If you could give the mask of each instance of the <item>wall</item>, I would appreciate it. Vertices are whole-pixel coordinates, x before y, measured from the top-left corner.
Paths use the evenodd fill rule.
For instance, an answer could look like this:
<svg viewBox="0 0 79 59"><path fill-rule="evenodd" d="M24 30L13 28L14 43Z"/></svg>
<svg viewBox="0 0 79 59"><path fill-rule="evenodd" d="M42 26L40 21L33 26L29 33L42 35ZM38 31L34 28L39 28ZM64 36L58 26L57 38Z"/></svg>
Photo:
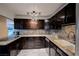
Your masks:
<svg viewBox="0 0 79 59"><path fill-rule="evenodd" d="M74 25L68 25L70 26L65 26L63 30L64 31L66 36L66 40L70 42L75 44L75 40L76 40L75 36L76 32L75 33L76 26Z"/></svg>
<svg viewBox="0 0 79 59"><path fill-rule="evenodd" d="M20 35L47 35L48 33L48 32L44 30L15 30L15 32L19 32L18 31L20 32Z"/></svg>
<svg viewBox="0 0 79 59"><path fill-rule="evenodd" d="M79 56L79 4L77 2L76 7L76 26L77 24L76 29L76 55Z"/></svg>
<svg viewBox="0 0 79 59"><path fill-rule="evenodd" d="M75 25L71 25L67 26L64 26L61 31L60 29L58 32L58 37L62 39L66 40L74 44L75 44L76 38L75 39L76 33L75 31L76 27ZM63 35L62 36L62 34L63 34Z"/></svg>
<svg viewBox="0 0 79 59"><path fill-rule="evenodd" d="M0 16L0 41L2 38L6 38L8 33L7 30L6 19L8 19L2 16Z"/></svg>

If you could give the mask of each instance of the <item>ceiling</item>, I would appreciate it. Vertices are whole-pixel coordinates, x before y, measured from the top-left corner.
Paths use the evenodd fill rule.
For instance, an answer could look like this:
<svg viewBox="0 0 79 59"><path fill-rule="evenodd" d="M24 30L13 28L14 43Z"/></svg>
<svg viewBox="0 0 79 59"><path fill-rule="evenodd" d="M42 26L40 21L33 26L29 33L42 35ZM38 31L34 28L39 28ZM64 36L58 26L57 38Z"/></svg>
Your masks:
<svg viewBox="0 0 79 59"><path fill-rule="evenodd" d="M41 12L40 16L44 16L45 17L50 15L56 11L62 4L63 6L63 3L4 3L0 4L1 7L5 9L6 9L11 12L16 16L17 14L17 16L21 15L19 16L27 15L27 12L33 12L31 11Z"/></svg>

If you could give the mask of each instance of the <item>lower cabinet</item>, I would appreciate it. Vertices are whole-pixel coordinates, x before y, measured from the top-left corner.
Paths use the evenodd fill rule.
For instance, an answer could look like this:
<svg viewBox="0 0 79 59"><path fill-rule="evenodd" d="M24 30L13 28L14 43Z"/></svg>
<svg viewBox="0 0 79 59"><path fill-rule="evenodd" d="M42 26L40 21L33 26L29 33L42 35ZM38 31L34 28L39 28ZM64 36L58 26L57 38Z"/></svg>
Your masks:
<svg viewBox="0 0 79 59"><path fill-rule="evenodd" d="M50 41L49 42L50 46L49 44L49 52L50 56L68 56L65 52L60 49L60 48Z"/></svg>
<svg viewBox="0 0 79 59"><path fill-rule="evenodd" d="M49 55L50 55L49 50L50 52L49 47L49 39L47 38L45 38L45 45L46 51L48 54Z"/></svg>
<svg viewBox="0 0 79 59"><path fill-rule="evenodd" d="M9 52L8 46L0 46L0 56L9 56L10 55Z"/></svg>
<svg viewBox="0 0 79 59"><path fill-rule="evenodd" d="M56 55L59 56L69 56L61 50L62 49L57 48L56 51Z"/></svg>
<svg viewBox="0 0 79 59"><path fill-rule="evenodd" d="M16 56L21 50L21 48L22 50L25 43L25 40L27 40L23 37L22 37L17 40L8 45L9 49L10 56Z"/></svg>
<svg viewBox="0 0 79 59"><path fill-rule="evenodd" d="M0 56L16 56L20 51L23 47L25 42L25 39L24 38L20 38L15 41L9 44L4 46L0 46Z"/></svg>
<svg viewBox="0 0 79 59"><path fill-rule="evenodd" d="M51 56L55 56L57 47L50 41L49 42L49 55Z"/></svg>
<svg viewBox="0 0 79 59"><path fill-rule="evenodd" d="M0 56L15 56L19 54L17 53L19 53L21 49L31 49L29 48L34 49L32 48L36 49L39 48L37 49L42 48L46 48L46 52L47 52L49 56L69 56L64 52L57 46L48 39L49 38L43 37L34 37L30 38L22 37L13 42L9 44L4 46L0 46ZM31 43L31 44L30 45L30 43Z"/></svg>

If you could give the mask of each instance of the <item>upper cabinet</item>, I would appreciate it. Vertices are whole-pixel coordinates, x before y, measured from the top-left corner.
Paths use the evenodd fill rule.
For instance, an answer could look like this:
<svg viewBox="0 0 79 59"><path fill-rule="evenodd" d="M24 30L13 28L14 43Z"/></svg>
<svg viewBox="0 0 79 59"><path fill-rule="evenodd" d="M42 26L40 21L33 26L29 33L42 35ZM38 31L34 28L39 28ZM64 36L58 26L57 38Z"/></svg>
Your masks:
<svg viewBox="0 0 79 59"><path fill-rule="evenodd" d="M51 18L49 19L50 23L50 29L61 29L62 24L64 23L65 17L65 8L64 8L57 13Z"/></svg>
<svg viewBox="0 0 79 59"><path fill-rule="evenodd" d="M44 20L37 20L37 21L29 19L14 19L14 28L17 29L44 29Z"/></svg>
<svg viewBox="0 0 79 59"><path fill-rule="evenodd" d="M23 23L24 25L23 20L23 19L14 19L14 29L23 29L24 27Z"/></svg>
<svg viewBox="0 0 79 59"><path fill-rule="evenodd" d="M69 4L62 9L52 17L48 20L51 22L49 23L50 25L50 29L61 29L63 25L68 25L77 23L76 22L75 16L76 4L75 3L71 3Z"/></svg>
<svg viewBox="0 0 79 59"><path fill-rule="evenodd" d="M75 18L76 12L76 4L72 3L70 4L69 4L65 7L66 9L66 15L65 24L75 24L76 20Z"/></svg>
<svg viewBox="0 0 79 59"><path fill-rule="evenodd" d="M27 19L29 20L25 20L24 25L24 29L44 29L44 20L40 20L34 21L36 20Z"/></svg>
<svg viewBox="0 0 79 59"><path fill-rule="evenodd" d="M65 8L63 8L63 9L59 11L56 15L56 20L62 24L63 24L66 16L65 15Z"/></svg>

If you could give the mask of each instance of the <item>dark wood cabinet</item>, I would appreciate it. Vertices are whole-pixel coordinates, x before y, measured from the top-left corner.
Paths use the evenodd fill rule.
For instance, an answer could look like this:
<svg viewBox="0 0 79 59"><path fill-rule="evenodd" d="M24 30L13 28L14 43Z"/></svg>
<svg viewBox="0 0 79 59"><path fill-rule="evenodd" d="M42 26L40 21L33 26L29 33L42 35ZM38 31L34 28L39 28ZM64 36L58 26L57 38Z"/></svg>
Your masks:
<svg viewBox="0 0 79 59"><path fill-rule="evenodd" d="M50 44L49 47L49 55L52 56L69 56L67 54L56 45L52 42L50 40L49 43Z"/></svg>
<svg viewBox="0 0 79 59"><path fill-rule="evenodd" d="M56 18L58 22L62 25L63 24L66 17L65 14L66 10L65 12L65 8L63 8L63 9L59 11L56 15L57 17Z"/></svg>
<svg viewBox="0 0 79 59"><path fill-rule="evenodd" d="M38 49L46 47L45 46L45 42L44 44L45 37L41 37L40 36L36 37L26 37L26 42L23 48L24 49Z"/></svg>
<svg viewBox="0 0 79 59"><path fill-rule="evenodd" d="M57 48L55 44L50 41L49 42L49 55L52 56L56 56L56 50Z"/></svg>
<svg viewBox="0 0 79 59"><path fill-rule="evenodd" d="M23 29L24 27L23 19L14 19L14 28L17 29Z"/></svg>
<svg viewBox="0 0 79 59"><path fill-rule="evenodd" d="M17 29L44 29L44 20L39 20L35 21L30 19L14 19L14 28Z"/></svg>
<svg viewBox="0 0 79 59"><path fill-rule="evenodd" d="M0 46L0 56L14 56L18 55L19 52L23 49L36 49L45 48L46 46L45 47L46 42L45 41L45 37L41 37L40 36L36 37L22 37L14 41L7 45Z"/></svg>
<svg viewBox="0 0 79 59"><path fill-rule="evenodd" d="M17 55L19 50L18 51L19 46L19 42L15 41L11 43L12 44L7 45L9 50L9 55L12 56L16 56Z"/></svg>
<svg viewBox="0 0 79 59"><path fill-rule="evenodd" d="M71 3L69 4L62 9L52 17L49 19L50 23L49 22L50 26L50 29L61 29L63 25L64 26L65 25L76 24L75 14L76 12L76 4L75 3Z"/></svg>
<svg viewBox="0 0 79 59"><path fill-rule="evenodd" d="M25 43L25 38L20 38L16 40L17 41L12 42L9 44L4 46L0 46L0 57L1 55L4 56L15 56L19 53L22 48L23 50L23 47Z"/></svg>
<svg viewBox="0 0 79 59"><path fill-rule="evenodd" d="M6 45L4 46L0 46L0 56L9 56L10 55L8 46Z"/></svg>
<svg viewBox="0 0 79 59"><path fill-rule="evenodd" d="M0 46L0 56L14 56L18 55L19 52L23 49L35 49L46 48L46 52L47 52L49 56L69 56L67 54L56 45L47 38L43 36L44 37L37 36L39 37L22 37L13 42L12 42L9 44L4 46Z"/></svg>
<svg viewBox="0 0 79 59"><path fill-rule="evenodd" d="M26 20L25 19L24 25L24 29L44 29L44 20L39 20L35 21L30 19Z"/></svg>
<svg viewBox="0 0 79 59"><path fill-rule="evenodd" d="M66 13L65 11L66 15L66 18L64 22L66 24L75 24L76 20L76 16L75 18L76 14L76 4L75 3L71 3L69 4L65 7Z"/></svg>
<svg viewBox="0 0 79 59"><path fill-rule="evenodd" d="M61 29L63 22L64 24L65 16L65 8L64 8L57 13L51 18L49 19L50 21L50 29Z"/></svg>
<svg viewBox="0 0 79 59"><path fill-rule="evenodd" d="M21 48L22 50L25 44L26 39L23 37L20 38L8 45L9 49L10 53L9 51L10 55L11 56L15 55L16 56L21 50Z"/></svg>

